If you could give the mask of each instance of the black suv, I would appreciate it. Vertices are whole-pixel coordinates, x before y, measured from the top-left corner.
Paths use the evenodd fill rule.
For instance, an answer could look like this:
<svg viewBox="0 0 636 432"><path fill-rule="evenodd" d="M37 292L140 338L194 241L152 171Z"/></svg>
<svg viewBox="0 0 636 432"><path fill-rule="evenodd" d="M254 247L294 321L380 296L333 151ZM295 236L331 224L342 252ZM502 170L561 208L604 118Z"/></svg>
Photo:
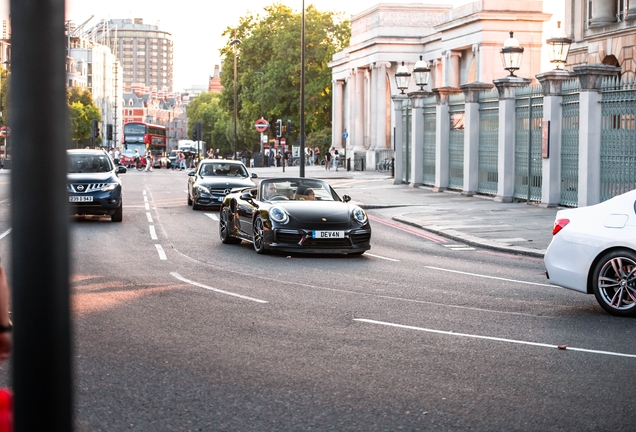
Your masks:
<svg viewBox="0 0 636 432"><path fill-rule="evenodd" d="M72 214L83 215L110 215L113 222L121 222L123 218L122 193L122 186L118 175L127 171L124 166L115 166L109 155L102 150L77 149L79 150L67 150L68 162L67 188L69 193L69 200Z"/></svg>

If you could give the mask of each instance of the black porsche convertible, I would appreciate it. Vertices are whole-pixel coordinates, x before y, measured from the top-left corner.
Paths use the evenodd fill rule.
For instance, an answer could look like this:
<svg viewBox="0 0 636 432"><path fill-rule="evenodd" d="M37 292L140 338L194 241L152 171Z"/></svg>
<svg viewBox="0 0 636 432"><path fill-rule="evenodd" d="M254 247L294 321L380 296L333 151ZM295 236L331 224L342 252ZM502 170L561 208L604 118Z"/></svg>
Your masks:
<svg viewBox="0 0 636 432"><path fill-rule="evenodd" d="M219 234L223 244L234 244L247 241L252 243L257 253L261 254L271 251L360 255L370 249L371 229L365 210L351 203L348 195L339 196L327 182L318 179L304 178L276 178L261 181L258 187L236 189L224 198L220 211Z"/></svg>

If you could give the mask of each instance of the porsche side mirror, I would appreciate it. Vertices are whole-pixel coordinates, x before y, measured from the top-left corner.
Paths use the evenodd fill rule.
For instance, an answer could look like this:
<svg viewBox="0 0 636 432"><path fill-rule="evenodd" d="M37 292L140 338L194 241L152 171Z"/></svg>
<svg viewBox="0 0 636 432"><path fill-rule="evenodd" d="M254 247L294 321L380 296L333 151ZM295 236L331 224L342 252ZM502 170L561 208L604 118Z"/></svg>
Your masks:
<svg viewBox="0 0 636 432"><path fill-rule="evenodd" d="M255 173L251 173L251 178L258 178L258 175Z"/></svg>
<svg viewBox="0 0 636 432"><path fill-rule="evenodd" d="M194 176L196 172L194 171L196 170L192 170L188 171L187 175L190 176Z"/></svg>
<svg viewBox="0 0 636 432"><path fill-rule="evenodd" d="M127 168L123 166L118 166L117 169L116 173L118 174L122 174L127 172Z"/></svg>
<svg viewBox="0 0 636 432"><path fill-rule="evenodd" d="M241 194L240 199L246 201L251 201L253 198L251 193L250 192L246 192L246 193Z"/></svg>
<svg viewBox="0 0 636 432"><path fill-rule="evenodd" d="M351 201L351 197L347 194L344 194L342 198L343 202L347 203L347 202Z"/></svg>

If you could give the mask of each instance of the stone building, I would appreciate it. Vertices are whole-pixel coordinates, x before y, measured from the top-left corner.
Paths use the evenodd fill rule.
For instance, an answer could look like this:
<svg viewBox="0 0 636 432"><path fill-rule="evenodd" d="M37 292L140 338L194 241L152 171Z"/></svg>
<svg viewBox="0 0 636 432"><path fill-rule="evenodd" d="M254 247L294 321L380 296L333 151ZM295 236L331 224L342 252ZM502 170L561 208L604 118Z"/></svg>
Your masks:
<svg viewBox="0 0 636 432"><path fill-rule="evenodd" d="M502 68L499 52L510 31L514 31L514 36L525 50L519 74L532 77L541 71L542 24L550 18L544 13L542 1L520 1L480 0L457 8L444 5L411 4L378 4L352 17L350 46L335 55L329 64L332 69L333 91L332 140L334 147L344 149L348 157L365 158L367 167L374 167L378 153L392 147L392 132L394 125L391 106L391 95L398 93L395 82L395 72L402 62L411 70L421 55L431 69L431 78L424 90L429 91L435 88L447 88L459 92L459 85L477 81L490 82L506 73ZM412 81L408 92L416 90L417 86Z"/></svg>

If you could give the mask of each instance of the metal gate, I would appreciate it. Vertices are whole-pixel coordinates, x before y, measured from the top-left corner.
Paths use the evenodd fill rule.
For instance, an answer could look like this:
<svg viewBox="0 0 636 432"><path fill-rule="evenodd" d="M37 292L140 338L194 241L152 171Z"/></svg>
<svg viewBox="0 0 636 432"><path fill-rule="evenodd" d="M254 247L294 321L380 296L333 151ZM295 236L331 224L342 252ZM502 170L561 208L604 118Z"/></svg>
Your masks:
<svg viewBox="0 0 636 432"><path fill-rule="evenodd" d="M411 168L411 117L412 113L411 106L411 100L409 99L403 104L403 114L402 118L403 123L402 140L402 156L403 160L402 165L402 182L408 184L411 180L410 172Z"/></svg>
<svg viewBox="0 0 636 432"><path fill-rule="evenodd" d="M561 164L561 182L560 203L561 205L574 207L578 206L578 183L579 177L578 173L579 153L579 81L576 79L563 83L563 93L561 105L562 109L561 154L560 156Z"/></svg>
<svg viewBox="0 0 636 432"><path fill-rule="evenodd" d="M542 87L538 85L517 88L516 95L515 152L515 170L514 197L529 202L540 202L542 189L542 132L541 127L543 116L543 98Z"/></svg>
<svg viewBox="0 0 636 432"><path fill-rule="evenodd" d="M633 77L620 80L616 78L603 78L601 92L602 119L601 134L600 167L601 171L600 200L604 201L615 196L636 188L636 131L635 126L636 104L636 84Z"/></svg>
<svg viewBox="0 0 636 432"><path fill-rule="evenodd" d="M464 157L464 130L465 104L463 92L449 95L449 116L450 120L449 149L449 188L454 189L463 189Z"/></svg>
<svg viewBox="0 0 636 432"><path fill-rule="evenodd" d="M432 186L435 184L436 162L436 109L437 105L435 96L427 97L423 102L423 108L424 118L423 122L424 128L423 157L423 177L422 182L423 184Z"/></svg>
<svg viewBox="0 0 636 432"><path fill-rule="evenodd" d="M496 195L498 187L498 140L499 118L499 97L497 89L486 91L481 91L479 97L479 120L480 124L479 131L478 160L478 185L477 192L483 194L489 194Z"/></svg>

